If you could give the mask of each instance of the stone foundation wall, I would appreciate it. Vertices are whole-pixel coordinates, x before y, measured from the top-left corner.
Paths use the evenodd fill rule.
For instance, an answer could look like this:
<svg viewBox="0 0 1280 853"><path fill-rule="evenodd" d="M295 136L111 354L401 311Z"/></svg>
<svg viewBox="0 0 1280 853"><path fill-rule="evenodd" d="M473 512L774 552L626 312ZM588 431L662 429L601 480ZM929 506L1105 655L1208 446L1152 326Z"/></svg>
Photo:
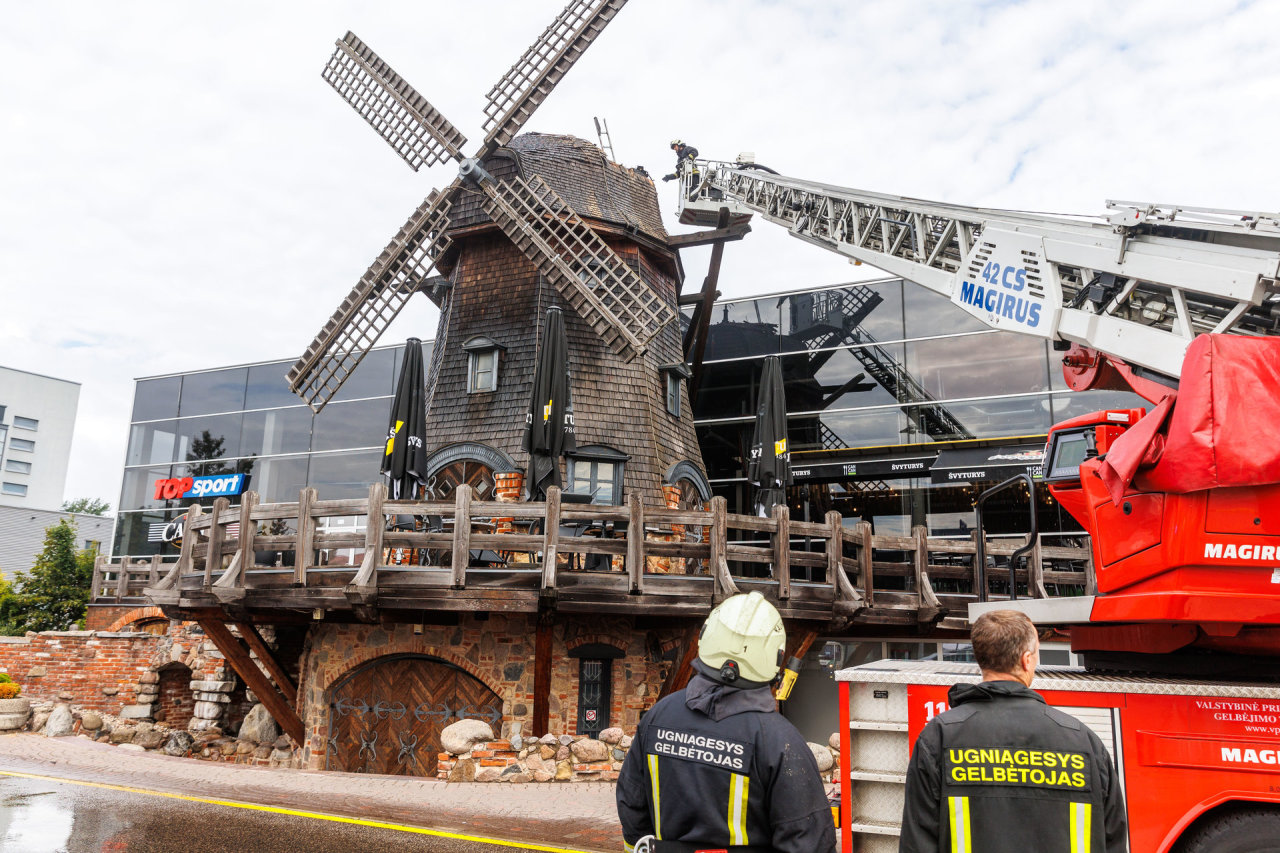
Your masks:
<svg viewBox="0 0 1280 853"><path fill-rule="evenodd" d="M517 721L530 730L534 704L534 645L537 627L533 614L491 614L487 619L464 613L456 626L423 625L418 635L412 625L363 625L320 623L311 628L303 655L299 687L300 711L308 736L303 749L304 767L324 769L328 738L330 688L348 672L376 658L399 654L419 654L434 657L456 666L480 680L504 701L500 736L508 735ZM641 712L654 702L670 664L659 658L682 635L678 629L635 631L632 617L565 616L553 626L553 654L548 727L552 735L575 734L578 729L578 660L569 655L586 644L608 645L621 651L622 656L612 661L612 696L609 725L634 730Z"/></svg>

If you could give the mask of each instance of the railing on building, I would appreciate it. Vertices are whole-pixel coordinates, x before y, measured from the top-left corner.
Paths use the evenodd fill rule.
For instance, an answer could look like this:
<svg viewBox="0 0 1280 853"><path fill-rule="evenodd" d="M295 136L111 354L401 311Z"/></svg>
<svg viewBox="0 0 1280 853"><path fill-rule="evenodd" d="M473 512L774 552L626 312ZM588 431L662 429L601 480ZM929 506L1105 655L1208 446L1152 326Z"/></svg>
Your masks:
<svg viewBox="0 0 1280 853"><path fill-rule="evenodd" d="M100 603L142 598L180 608L238 606L254 609L316 609L353 611L361 618L374 618L378 609L535 610L540 606L598 612L703 613L726 595L757 589L777 603L786 617L890 624L934 623L948 616L963 620L968 603L977 599L974 567L977 539L930 538L923 526L906 536L872 534L870 525L829 512L821 522L794 521L783 506L768 518L728 513L724 498L714 498L706 510L647 507L634 495L625 506L570 504L553 488L545 502L476 501L469 486L459 486L454 502L388 500L382 484L373 485L367 499L320 501L313 489L303 489L298 502L263 504L249 491L238 508L219 498L208 513L191 506L177 562L100 560L95 567L94 600ZM1057 546L1039 536L1029 556L1012 574L1021 596L1080 595L1093 589L1088 539ZM992 600L1008 596L1008 557L1028 542L1025 536L987 538L988 594Z"/></svg>

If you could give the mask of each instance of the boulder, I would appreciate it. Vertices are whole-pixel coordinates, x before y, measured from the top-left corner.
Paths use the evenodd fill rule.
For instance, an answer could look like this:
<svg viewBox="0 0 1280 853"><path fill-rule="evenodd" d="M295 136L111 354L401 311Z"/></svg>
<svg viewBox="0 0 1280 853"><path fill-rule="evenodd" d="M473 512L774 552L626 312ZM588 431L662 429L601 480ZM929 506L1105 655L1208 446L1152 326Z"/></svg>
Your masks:
<svg viewBox="0 0 1280 853"><path fill-rule="evenodd" d="M574 742L577 738L571 735L566 734L560 736L558 740L559 743L566 746Z"/></svg>
<svg viewBox="0 0 1280 853"><path fill-rule="evenodd" d="M539 745L538 753L540 757L545 760L553 759L556 755L559 747L543 743L539 744Z"/></svg>
<svg viewBox="0 0 1280 853"><path fill-rule="evenodd" d="M548 782L555 778L553 773L545 770L538 770L533 772L533 779L537 782Z"/></svg>
<svg viewBox="0 0 1280 853"><path fill-rule="evenodd" d="M551 734L547 734L538 740L542 744L558 744L558 740L557 737Z"/></svg>
<svg viewBox="0 0 1280 853"><path fill-rule="evenodd" d="M136 719L150 718L152 713L153 708L151 703L139 704L127 705L122 708L118 716L123 719Z"/></svg>
<svg viewBox="0 0 1280 853"><path fill-rule="evenodd" d="M525 760L525 766L531 771L537 771L546 769L545 765L546 763L541 756L537 754L529 755Z"/></svg>
<svg viewBox="0 0 1280 853"><path fill-rule="evenodd" d="M153 729L149 731L136 733L132 742L144 749L152 750L160 748L167 741L168 735L164 732Z"/></svg>
<svg viewBox="0 0 1280 853"><path fill-rule="evenodd" d="M817 762L819 771L824 772L829 771L832 767L834 763L833 757L830 749L823 745L810 742L808 745L812 752Z"/></svg>
<svg viewBox="0 0 1280 853"><path fill-rule="evenodd" d="M114 728L111 733L110 739L112 743L119 744L132 743L135 735L136 731L132 726L122 725Z"/></svg>
<svg viewBox="0 0 1280 853"><path fill-rule="evenodd" d="M479 782L494 782L500 780L500 772L498 768L494 767L483 767L476 773L474 781Z"/></svg>
<svg viewBox="0 0 1280 853"><path fill-rule="evenodd" d="M828 740L828 745L830 749L838 751L840 746L840 738L839 733L833 733Z"/></svg>
<svg viewBox="0 0 1280 853"><path fill-rule="evenodd" d="M291 749L273 749L269 757L270 765L274 767L288 764L292 759L293 755Z"/></svg>
<svg viewBox="0 0 1280 853"><path fill-rule="evenodd" d="M223 738L215 743L222 755L229 756L236 754L238 747L238 741L230 738Z"/></svg>
<svg viewBox="0 0 1280 853"><path fill-rule="evenodd" d="M236 752L237 755L249 755L253 753L257 747L257 743L244 739L237 741Z"/></svg>
<svg viewBox="0 0 1280 853"><path fill-rule="evenodd" d="M492 728L486 723L480 720L472 719L462 719L444 728L441 734L441 745L443 751L456 755L468 753L475 744L494 740Z"/></svg>
<svg viewBox="0 0 1280 853"><path fill-rule="evenodd" d="M191 748L194 739L190 733L185 731L175 731L170 734L161 750L167 755L176 756L185 756Z"/></svg>
<svg viewBox="0 0 1280 853"><path fill-rule="evenodd" d="M154 723L147 721L140 721L135 726L136 733L143 733L148 732L154 729Z"/></svg>
<svg viewBox="0 0 1280 853"><path fill-rule="evenodd" d="M624 735L622 729L618 727L610 727L600 732L597 738L604 743L613 745L618 743Z"/></svg>
<svg viewBox="0 0 1280 853"><path fill-rule="evenodd" d="M572 762L567 759L557 762L554 778L557 781L566 781L573 778Z"/></svg>
<svg viewBox="0 0 1280 853"><path fill-rule="evenodd" d="M73 734L73 716L68 704L59 703L53 709L44 727L44 734L48 737L62 737Z"/></svg>
<svg viewBox="0 0 1280 853"><path fill-rule="evenodd" d="M519 751L523 749L524 743L522 736L518 734L511 735L509 739L513 750Z"/></svg>
<svg viewBox="0 0 1280 853"><path fill-rule="evenodd" d="M533 781L533 774L526 772L519 772L505 776L505 781L515 784L527 783Z"/></svg>
<svg viewBox="0 0 1280 853"><path fill-rule="evenodd" d="M625 751L616 748L611 751L611 756L614 762L620 762L624 760L626 755Z"/></svg>
<svg viewBox="0 0 1280 853"><path fill-rule="evenodd" d="M570 746L570 751L578 763L592 763L606 761L610 756L610 749L607 744L596 740L584 739L573 742Z"/></svg>
<svg viewBox="0 0 1280 853"><path fill-rule="evenodd" d="M50 711L46 710L34 712L31 723L31 731L38 733L43 729L50 715ZM99 726L101 725L101 721L99 717Z"/></svg>
<svg viewBox="0 0 1280 853"><path fill-rule="evenodd" d="M618 748L625 750L631 746L632 740L632 736L627 735L621 738L618 743Z"/></svg>
<svg viewBox="0 0 1280 853"><path fill-rule="evenodd" d="M570 747L566 745L561 745L554 754L554 757L557 762L569 759L571 755Z"/></svg>
<svg viewBox="0 0 1280 853"><path fill-rule="evenodd" d="M470 759L460 759L454 765L449 772L448 777L448 781L453 782L469 782L476 781L477 773L476 763Z"/></svg>
<svg viewBox="0 0 1280 853"><path fill-rule="evenodd" d="M214 720L220 718L223 712L223 707L220 703L212 702L206 702L196 701L193 706L193 716L199 719Z"/></svg>
<svg viewBox="0 0 1280 853"><path fill-rule="evenodd" d="M249 712L242 723L239 732L239 739L262 743L274 742L280 735L280 728L263 704L256 704Z"/></svg>
<svg viewBox="0 0 1280 853"><path fill-rule="evenodd" d="M268 759L274 750L274 748L269 744L262 744L255 748L253 752L253 757L256 759Z"/></svg>
<svg viewBox="0 0 1280 853"><path fill-rule="evenodd" d="M276 738L273 745L275 749L292 749L292 740L286 735L282 734Z"/></svg>

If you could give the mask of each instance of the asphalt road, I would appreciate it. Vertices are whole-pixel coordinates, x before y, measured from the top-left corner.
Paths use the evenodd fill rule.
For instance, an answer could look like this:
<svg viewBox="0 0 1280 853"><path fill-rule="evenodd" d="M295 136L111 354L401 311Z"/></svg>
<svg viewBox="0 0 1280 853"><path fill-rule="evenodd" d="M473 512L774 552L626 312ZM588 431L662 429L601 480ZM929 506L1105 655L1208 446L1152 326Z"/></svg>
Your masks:
<svg viewBox="0 0 1280 853"><path fill-rule="evenodd" d="M507 841L355 819L282 808L191 797L68 780L0 774L0 850L4 853L213 853L273 853L277 851L320 853L399 853L403 851L438 853L506 853L525 850L566 851L570 849L537 844L525 846Z"/></svg>

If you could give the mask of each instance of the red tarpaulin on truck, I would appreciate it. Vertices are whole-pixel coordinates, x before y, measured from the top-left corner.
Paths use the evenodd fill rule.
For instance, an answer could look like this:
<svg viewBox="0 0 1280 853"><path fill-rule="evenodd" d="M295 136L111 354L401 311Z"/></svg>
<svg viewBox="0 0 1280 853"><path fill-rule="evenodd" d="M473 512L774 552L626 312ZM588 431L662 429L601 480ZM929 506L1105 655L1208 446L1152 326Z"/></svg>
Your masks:
<svg viewBox="0 0 1280 853"><path fill-rule="evenodd" d="M1280 483L1280 437L1275 428L1280 422L1280 338L1206 334L1193 340L1185 357L1176 401L1172 395L1113 443L1098 470L1116 504L1130 481L1140 490L1184 493L1216 487L1250 486Z"/></svg>

